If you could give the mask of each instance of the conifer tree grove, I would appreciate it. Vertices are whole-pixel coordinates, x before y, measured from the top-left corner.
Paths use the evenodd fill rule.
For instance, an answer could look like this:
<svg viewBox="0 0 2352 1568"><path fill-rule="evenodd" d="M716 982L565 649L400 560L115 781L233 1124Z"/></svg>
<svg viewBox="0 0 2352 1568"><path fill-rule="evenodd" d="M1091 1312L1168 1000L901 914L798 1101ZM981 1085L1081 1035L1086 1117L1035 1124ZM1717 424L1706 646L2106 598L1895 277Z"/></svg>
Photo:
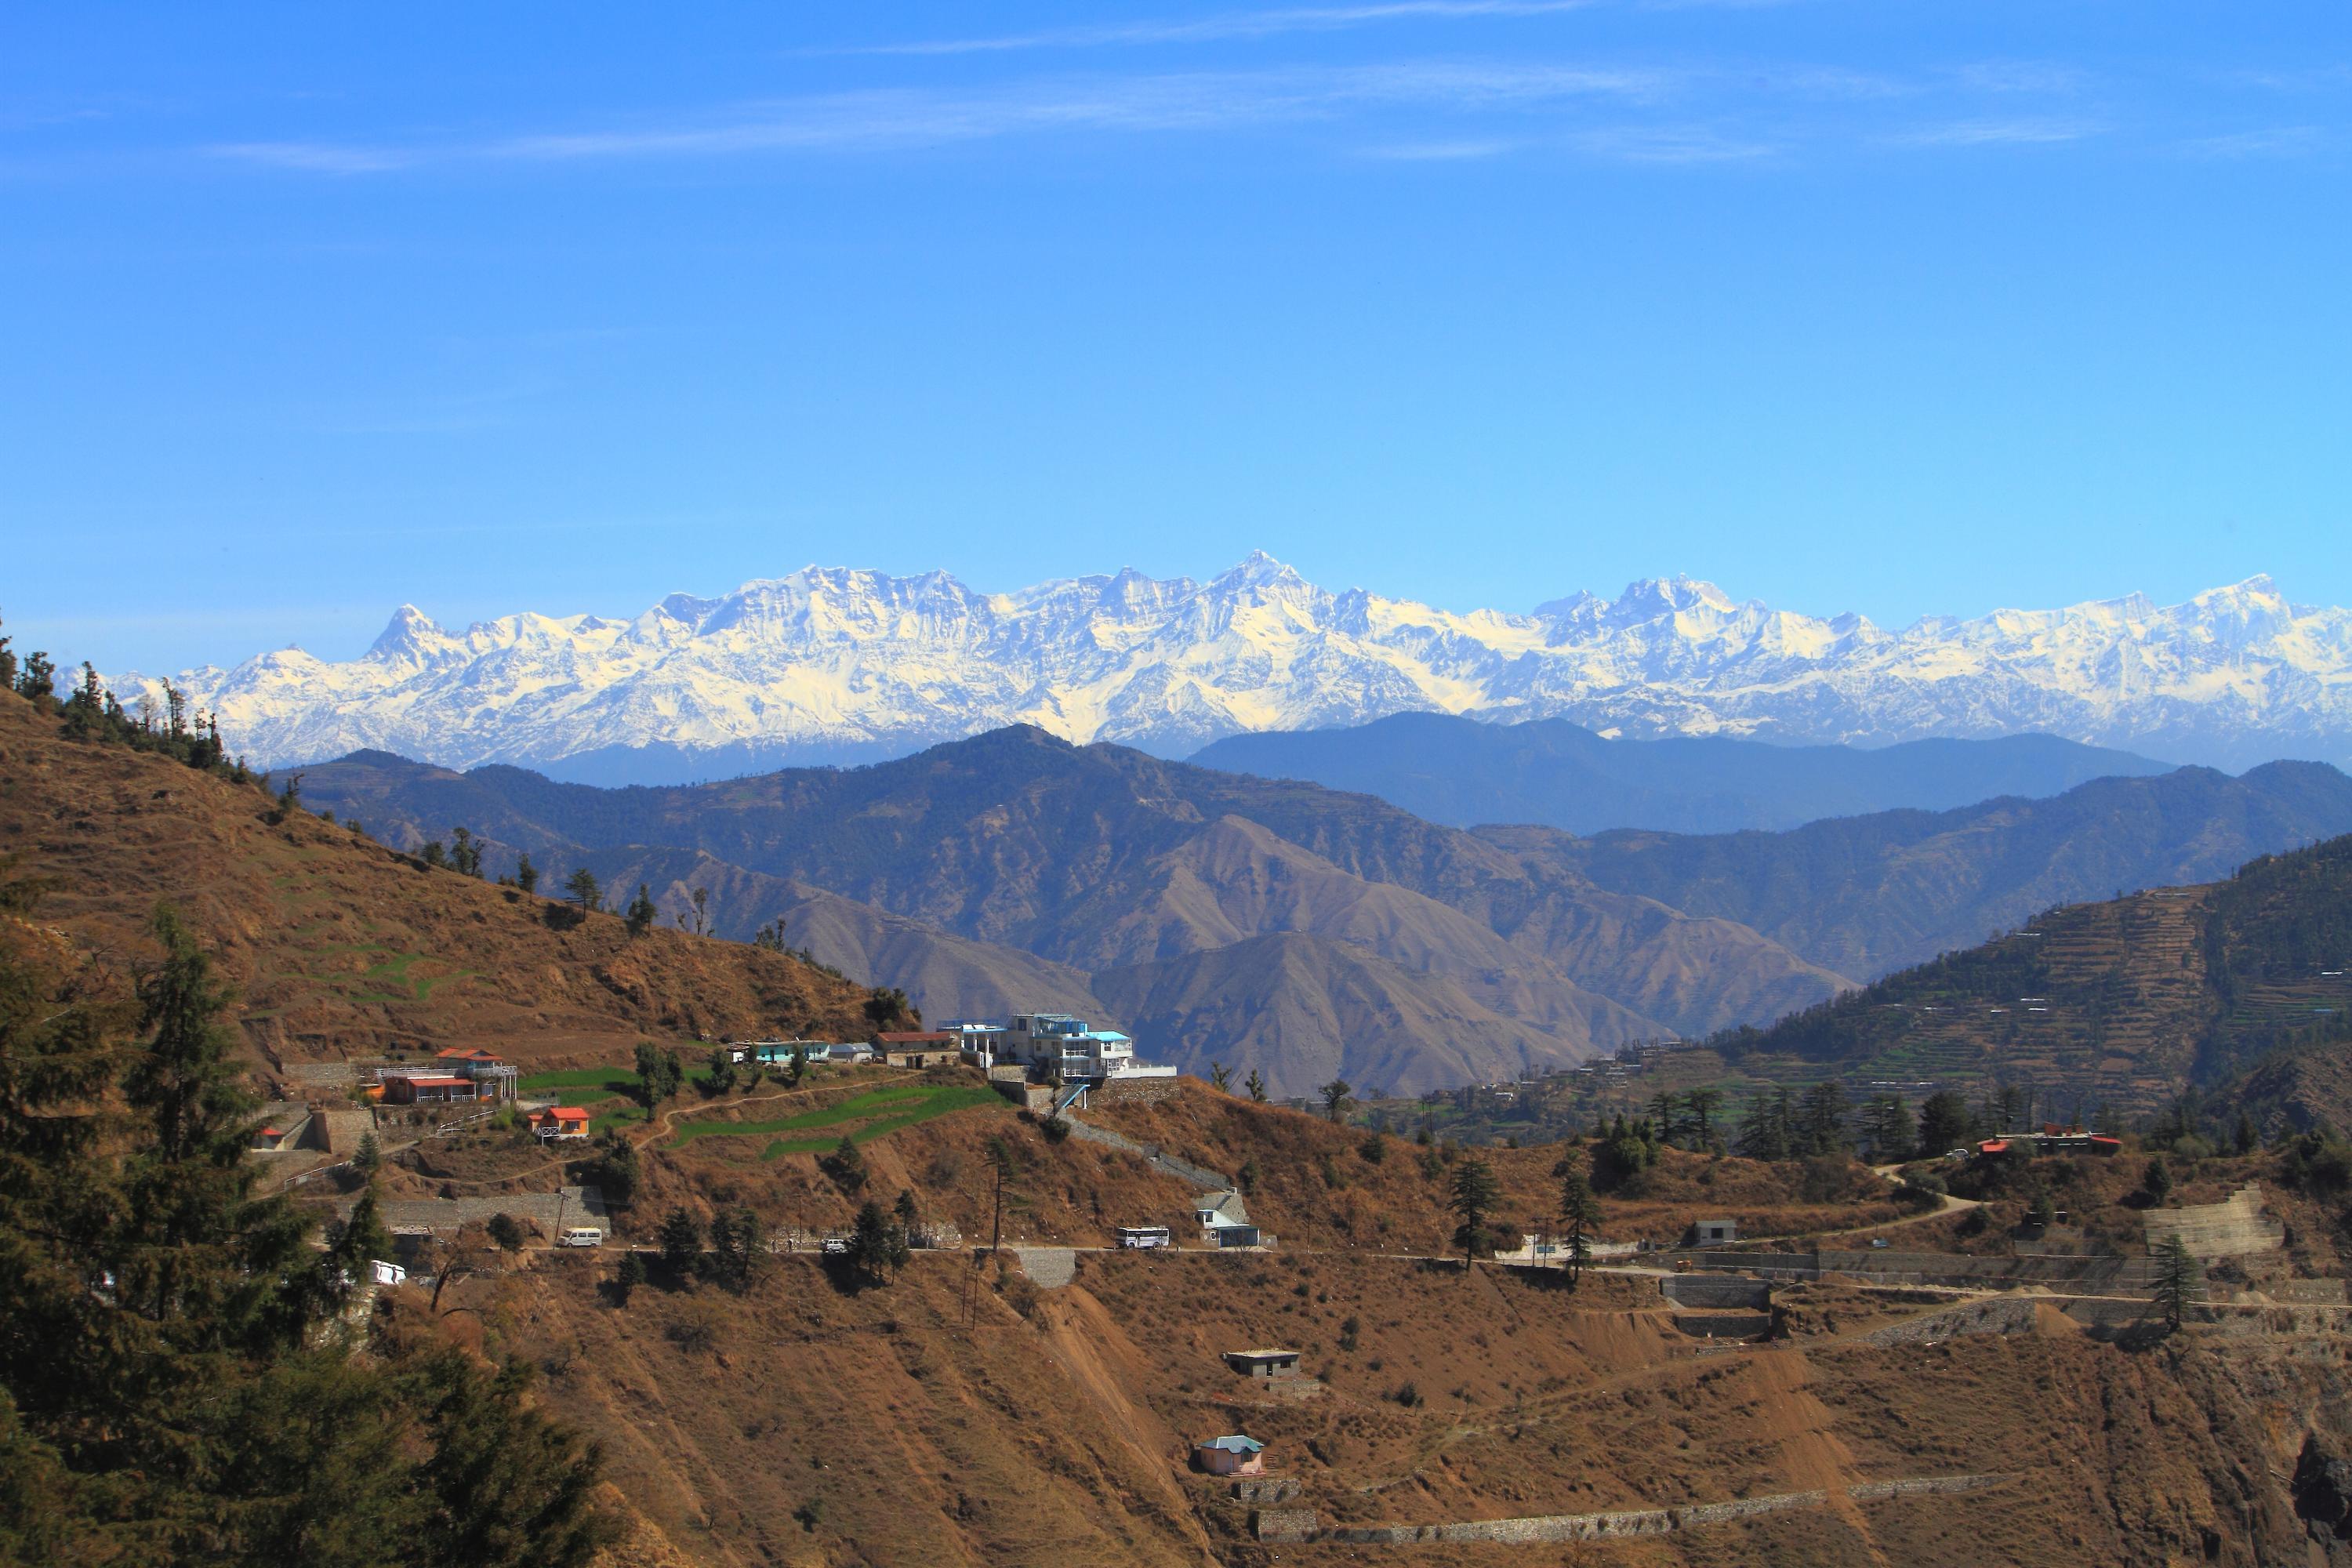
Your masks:
<svg viewBox="0 0 2352 1568"><path fill-rule="evenodd" d="M449 1563L579 1568L611 1534L595 1500L597 1454L534 1408L527 1367L487 1367L430 1332L378 1333L376 1318L346 1315L389 1243L369 1192L316 1248L310 1217L281 1197L259 1194L244 1148L254 1102L240 1089L220 984L199 934L179 912L159 908L147 933L155 955L131 1002L103 1000L22 924L0 921L0 1563L303 1563L307 1568L402 1568ZM29 910L40 890L0 864L0 908Z"/></svg>

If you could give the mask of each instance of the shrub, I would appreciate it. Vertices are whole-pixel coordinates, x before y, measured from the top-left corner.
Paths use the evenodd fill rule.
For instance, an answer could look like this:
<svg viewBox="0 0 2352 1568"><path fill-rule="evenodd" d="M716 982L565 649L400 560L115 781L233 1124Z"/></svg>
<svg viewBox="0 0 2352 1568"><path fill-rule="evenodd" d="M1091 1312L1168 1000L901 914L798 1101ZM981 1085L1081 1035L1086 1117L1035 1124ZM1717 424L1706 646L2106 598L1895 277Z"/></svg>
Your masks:
<svg viewBox="0 0 2352 1568"><path fill-rule="evenodd" d="M1406 1382L1399 1386L1391 1396L1396 1403L1406 1408L1419 1407L1424 1401L1412 1382Z"/></svg>
<svg viewBox="0 0 2352 1568"><path fill-rule="evenodd" d="M850 1137L845 1133L833 1151L818 1159L818 1166L845 1195L854 1195L865 1187L867 1177L863 1156Z"/></svg>

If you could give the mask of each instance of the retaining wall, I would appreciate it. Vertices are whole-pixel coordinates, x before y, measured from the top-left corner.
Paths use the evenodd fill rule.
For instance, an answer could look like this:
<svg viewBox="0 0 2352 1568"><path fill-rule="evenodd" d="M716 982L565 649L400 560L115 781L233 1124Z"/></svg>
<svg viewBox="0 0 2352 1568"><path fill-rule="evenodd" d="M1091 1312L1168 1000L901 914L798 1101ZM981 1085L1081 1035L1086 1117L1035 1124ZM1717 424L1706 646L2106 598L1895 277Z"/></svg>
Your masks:
<svg viewBox="0 0 2352 1568"><path fill-rule="evenodd" d="M1764 1280L1721 1274L1678 1274L1661 1277L1658 1284L1661 1294L1679 1307L1765 1310L1770 1304L1770 1284Z"/></svg>
<svg viewBox="0 0 2352 1568"><path fill-rule="evenodd" d="M1180 1079L1175 1078L1129 1079L1112 1078L1089 1091L1089 1103L1159 1103L1174 1097L1179 1091Z"/></svg>
<svg viewBox="0 0 2352 1568"><path fill-rule="evenodd" d="M1293 1534L1268 1535L1261 1513L1259 1539L1394 1545L1472 1542L1528 1544L1654 1536L1784 1510L1822 1506L1830 1500L1827 1491L1811 1490L1663 1509L1561 1516L1546 1516L1424 1525L1337 1526L1316 1531L1310 1523ZM1909 1479L1858 1484L1846 1489L1846 1496L1860 1503L1901 1496L1969 1492L2005 1479L1992 1474Z"/></svg>
<svg viewBox="0 0 2352 1568"><path fill-rule="evenodd" d="M2024 1255L1979 1256L1875 1250L1795 1253L1720 1250L1687 1254L1693 1269L1753 1273L1767 1280L1811 1280L1831 1272L1872 1283L1969 1286L1998 1289L2030 1284L2076 1288L2095 1294L2145 1295L2153 1289L2158 1271L2155 1261L2142 1258Z"/></svg>

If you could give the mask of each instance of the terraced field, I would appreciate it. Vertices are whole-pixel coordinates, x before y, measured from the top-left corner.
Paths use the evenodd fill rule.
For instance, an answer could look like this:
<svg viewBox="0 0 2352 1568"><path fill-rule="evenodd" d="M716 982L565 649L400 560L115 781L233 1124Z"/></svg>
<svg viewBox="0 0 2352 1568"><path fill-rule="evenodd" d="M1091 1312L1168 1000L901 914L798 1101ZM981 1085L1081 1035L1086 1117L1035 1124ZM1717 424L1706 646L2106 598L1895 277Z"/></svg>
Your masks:
<svg viewBox="0 0 2352 1568"><path fill-rule="evenodd" d="M845 1134L856 1144L863 1144L898 1130L971 1107L1007 1103L985 1085L911 1083L870 1089L836 1103L782 1118L753 1121L693 1120L682 1121L665 1146L675 1150L705 1139L768 1138L757 1157L763 1161L792 1153L818 1152L834 1147Z"/></svg>
<svg viewBox="0 0 2352 1568"><path fill-rule="evenodd" d="M1971 1092L1996 1082L2032 1087L2053 1114L2094 1108L2111 1120L2159 1110L2189 1087L2213 1084L2278 1043L2352 1035L2352 980L2311 963L2268 963L2255 981L2220 985L2210 969L2215 951L2237 952L2242 932L2208 931L2232 883L2210 887L2153 889L2113 900L2051 910L2019 931L1900 973L1759 1034L1717 1039L1731 1080L1794 1085L1833 1075L1866 1090L1882 1086L1912 1095L1946 1086Z"/></svg>

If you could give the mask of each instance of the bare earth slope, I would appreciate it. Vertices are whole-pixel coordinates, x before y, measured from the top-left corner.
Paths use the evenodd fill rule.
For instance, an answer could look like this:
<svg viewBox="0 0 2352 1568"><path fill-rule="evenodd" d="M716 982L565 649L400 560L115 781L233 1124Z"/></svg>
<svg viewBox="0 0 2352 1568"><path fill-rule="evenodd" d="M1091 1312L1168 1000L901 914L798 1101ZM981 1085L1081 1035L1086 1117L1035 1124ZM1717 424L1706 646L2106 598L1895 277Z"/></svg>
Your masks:
<svg viewBox="0 0 2352 1568"><path fill-rule="evenodd" d="M1723 1346L1684 1332L1652 1276L1539 1277L1416 1258L1442 1243L1444 1173L1424 1173L1412 1145L1186 1087L1172 1100L1090 1112L1087 1120L1204 1160L1246 1159L1258 1173L1252 1210L1285 1237L1271 1254L1056 1254L1041 1289L1020 1264L921 1252L886 1286L809 1253L761 1258L741 1294L707 1284L645 1285L623 1306L602 1286L609 1258L535 1254L521 1273L462 1288L499 1342L545 1368L549 1394L603 1437L622 1489L670 1540L710 1564L1538 1563L1781 1565L2342 1563L2347 1552L2297 1514L2315 1494L2298 1477L2305 1445L2345 1453L2344 1335L2324 1325L2291 1335L2250 1318L2137 1351L2099 1341L2053 1311L2028 1310L2010 1330L1927 1343L1869 1334L1949 1303L1831 1290L1779 1344ZM866 1155L873 1192L908 1186L920 1208L971 1229L990 1214L982 1152L994 1137L1010 1146L1008 1241L1067 1247L1190 1201L1183 1185L1095 1141L1047 1138L1002 1105L980 1106L875 1141ZM1258 1542L1248 1505L1186 1465L1191 1443L1229 1431L1250 1434L1324 1529L1415 1526L1751 1501L1758 1511L1636 1540L1582 1543ZM773 1226L838 1226L851 1201L803 1153L762 1164L702 1140L649 1150L646 1173L663 1206L722 1192ZM1798 1182L1801 1172L1677 1154L1660 1172L1682 1203L1749 1213L1760 1184ZM1509 1213L1543 1203L1558 1148L1493 1151ZM1298 1350L1305 1379L1285 1393L1235 1377L1221 1352L1260 1345ZM1607 1235L1647 1235L1646 1208L1612 1196L1602 1203Z"/></svg>

